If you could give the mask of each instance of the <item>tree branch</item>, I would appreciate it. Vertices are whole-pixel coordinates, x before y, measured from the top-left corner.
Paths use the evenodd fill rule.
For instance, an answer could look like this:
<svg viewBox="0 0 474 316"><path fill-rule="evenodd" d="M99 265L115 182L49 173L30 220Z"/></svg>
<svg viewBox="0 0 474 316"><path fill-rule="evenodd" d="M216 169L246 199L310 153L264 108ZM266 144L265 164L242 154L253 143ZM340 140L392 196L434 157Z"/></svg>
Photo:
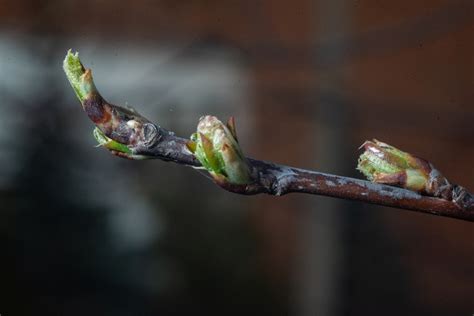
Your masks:
<svg viewBox="0 0 474 316"><path fill-rule="evenodd" d="M452 185L429 163L379 142L369 143L375 154L379 149L388 150L374 159L389 158L390 164L395 160L400 164L407 164L411 168L401 169L395 168L393 175L385 172L393 169L393 165L382 165L382 170L375 170L373 165L362 165L367 161L362 161L359 166L368 177L370 172L378 172L374 178L386 180L396 178L396 182L383 182L406 187L411 190L389 185L290 167L244 157L238 144L233 120L229 121L227 127L213 117L202 118L197 131L192 140L179 137L144 118L134 110L113 105L104 100L95 87L90 70L83 67L77 55L69 51L64 62L64 69L69 80L86 113L97 127L94 133L97 140L112 153L118 156L130 159L160 159L194 167L205 167L219 186L231 192L248 195L263 193L278 196L294 192L306 193L360 201L470 221L474 221L474 196L460 186ZM373 163L373 159L365 153L362 157L366 157Z"/></svg>

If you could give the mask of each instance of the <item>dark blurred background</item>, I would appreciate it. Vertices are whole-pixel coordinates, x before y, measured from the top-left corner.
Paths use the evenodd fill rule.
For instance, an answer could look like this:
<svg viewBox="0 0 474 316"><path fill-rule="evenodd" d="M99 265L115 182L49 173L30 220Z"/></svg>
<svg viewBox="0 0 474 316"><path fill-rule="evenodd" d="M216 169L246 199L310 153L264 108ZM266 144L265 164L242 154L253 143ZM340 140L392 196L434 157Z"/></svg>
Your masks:
<svg viewBox="0 0 474 316"><path fill-rule="evenodd" d="M287 315L471 315L474 311L474 227L471 223L347 201L297 194L281 197L259 196L248 197L229 194L192 169L159 161L125 161L97 148L91 134L93 125L84 114L63 73L61 63L68 48L79 51L84 64L93 69L98 88L110 102L132 105L145 116L182 136L191 135L201 115L235 116L243 149L251 157L360 178L355 170L358 146L366 139L376 138L431 160L449 179L474 191L474 2L458 0L406 1L353 0L155 1L148 0L122 1L18 1L0 0L0 315L8 315Z"/></svg>

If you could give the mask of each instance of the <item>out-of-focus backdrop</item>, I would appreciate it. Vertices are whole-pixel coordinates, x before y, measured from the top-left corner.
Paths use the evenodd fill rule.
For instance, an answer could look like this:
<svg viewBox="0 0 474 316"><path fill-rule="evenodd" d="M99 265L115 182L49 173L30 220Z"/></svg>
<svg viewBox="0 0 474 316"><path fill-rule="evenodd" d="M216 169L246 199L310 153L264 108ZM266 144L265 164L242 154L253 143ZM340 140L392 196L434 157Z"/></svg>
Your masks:
<svg viewBox="0 0 474 316"><path fill-rule="evenodd" d="M220 189L192 169L159 161L125 161L97 147L91 134L93 126L83 112L61 69L66 49L78 50L85 65L92 68L98 88L112 103L132 105L145 116L180 135L191 135L201 114L236 117L241 144L249 156L322 171L356 177L357 148L363 141L374 137L431 160L450 179L474 191L474 2L470 0L395 1L359 0L150 1L70 0L33 1L1 0L0 13L0 315L6 315L316 315L471 315L474 311L474 226L470 223L358 203L298 194L281 197L235 195Z"/></svg>

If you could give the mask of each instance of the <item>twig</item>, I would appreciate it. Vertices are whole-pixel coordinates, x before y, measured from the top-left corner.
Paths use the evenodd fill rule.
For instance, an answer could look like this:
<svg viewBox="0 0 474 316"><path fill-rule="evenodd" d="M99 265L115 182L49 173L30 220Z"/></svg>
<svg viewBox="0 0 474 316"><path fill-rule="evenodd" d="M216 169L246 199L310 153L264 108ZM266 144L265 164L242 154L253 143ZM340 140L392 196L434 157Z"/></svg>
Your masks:
<svg viewBox="0 0 474 316"><path fill-rule="evenodd" d="M191 140L179 137L144 118L134 110L113 105L104 100L95 87L90 70L83 67L77 55L68 52L64 64L64 70L86 113L98 128L95 132L96 140L115 155L131 159L160 159L194 167L205 167L211 174L215 182L223 188L231 192L248 195L263 193L279 196L289 193L296 192L328 196L399 208L469 221L474 221L474 196L461 187L444 183L442 194L432 194L439 197L427 196L414 191L389 185L290 167L244 157L237 142L233 120L225 127L214 117L204 117L198 126L198 132ZM412 175L414 169L406 169L404 181L408 183L406 174ZM433 178L427 178L429 185L433 187ZM402 174L397 170L397 182L401 179ZM430 190L419 190L425 194ZM433 173L437 169L429 170Z"/></svg>

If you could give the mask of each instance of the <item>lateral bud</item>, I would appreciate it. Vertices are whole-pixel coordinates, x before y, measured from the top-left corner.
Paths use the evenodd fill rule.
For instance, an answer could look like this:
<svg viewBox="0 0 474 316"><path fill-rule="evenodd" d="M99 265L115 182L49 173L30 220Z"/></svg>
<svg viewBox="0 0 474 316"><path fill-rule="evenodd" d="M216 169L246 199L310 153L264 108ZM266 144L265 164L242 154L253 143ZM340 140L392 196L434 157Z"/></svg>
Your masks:
<svg viewBox="0 0 474 316"><path fill-rule="evenodd" d="M229 126L225 125L214 116L205 116L200 118L197 128L197 132L191 136L192 142L188 143L188 147L194 154L201 163L204 168L212 175L217 182L225 182L238 185L248 184L252 182L252 179L249 165L237 141L235 133L235 124L233 119L229 120Z"/></svg>
<svg viewBox="0 0 474 316"><path fill-rule="evenodd" d="M392 146L374 139L373 141L367 141L361 146L365 151L359 157L357 169L361 172L371 181L378 183L391 185L400 187L431 196L438 197L449 200L453 200L453 186L430 162Z"/></svg>

